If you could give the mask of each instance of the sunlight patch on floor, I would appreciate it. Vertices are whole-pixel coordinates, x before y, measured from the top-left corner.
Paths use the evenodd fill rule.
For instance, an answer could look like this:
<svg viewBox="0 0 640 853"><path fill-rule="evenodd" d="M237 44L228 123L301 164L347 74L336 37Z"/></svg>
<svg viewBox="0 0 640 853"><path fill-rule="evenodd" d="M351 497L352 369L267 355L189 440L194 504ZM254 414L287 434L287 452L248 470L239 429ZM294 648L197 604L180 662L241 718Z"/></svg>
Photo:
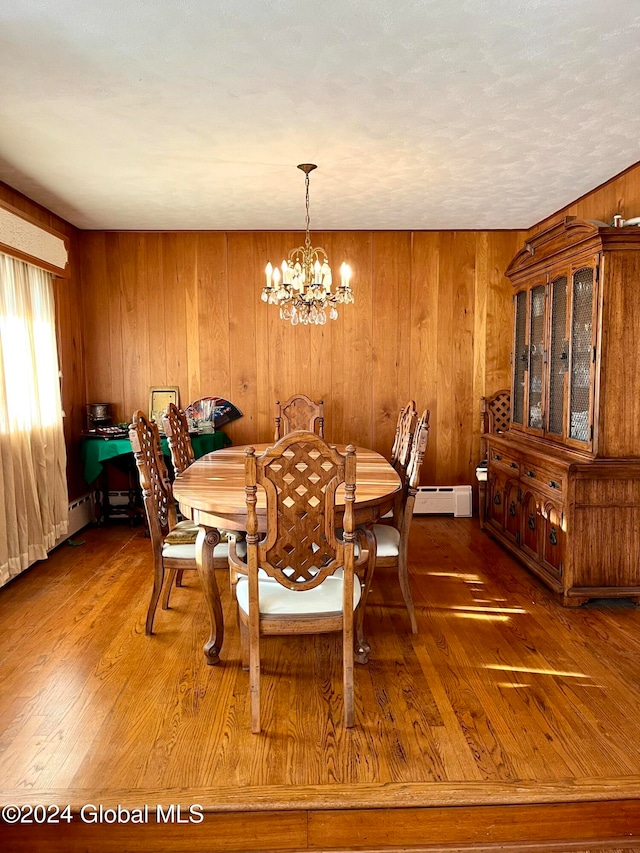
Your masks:
<svg viewBox="0 0 640 853"><path fill-rule="evenodd" d="M524 608L513 608L489 606L488 607L480 606L473 606L453 605L448 609L470 612L504 613L505 614L523 614L527 612Z"/></svg>
<svg viewBox="0 0 640 853"><path fill-rule="evenodd" d="M509 672L519 672L533 674L549 675L565 677L584 678L591 678L586 674L578 672L563 671L551 669L511 666L499 664L483 664L484 668L494 670Z"/></svg>
<svg viewBox="0 0 640 853"><path fill-rule="evenodd" d="M447 577L460 579L466 582L480 584L484 583L478 575L453 572L426 572L427 575L435 577Z"/></svg>
<svg viewBox="0 0 640 853"><path fill-rule="evenodd" d="M454 612L452 615L458 618L471 619L479 621L504 622L509 621L510 616L497 614L486 614L474 612Z"/></svg>

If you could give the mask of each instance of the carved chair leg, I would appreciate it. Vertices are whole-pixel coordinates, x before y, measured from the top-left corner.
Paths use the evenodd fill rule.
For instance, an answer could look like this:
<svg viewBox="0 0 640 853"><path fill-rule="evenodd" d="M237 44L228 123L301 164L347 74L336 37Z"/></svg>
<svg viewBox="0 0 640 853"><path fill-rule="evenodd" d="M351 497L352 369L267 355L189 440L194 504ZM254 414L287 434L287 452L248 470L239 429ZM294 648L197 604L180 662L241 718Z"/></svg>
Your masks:
<svg viewBox="0 0 640 853"><path fill-rule="evenodd" d="M344 724L346 728L351 728L354 724L354 627L355 615L353 609L353 589L352 587L344 593L351 598L351 606L344 606L343 633L343 683L344 705ZM353 582L360 582L356 576Z"/></svg>
<svg viewBox="0 0 640 853"><path fill-rule="evenodd" d="M480 528L484 529L485 525L486 507L486 482L480 481L478 485L479 499L479 516Z"/></svg>
<svg viewBox="0 0 640 853"><path fill-rule="evenodd" d="M171 591L173 587L175 578L175 585L178 586L178 575L182 575L182 570L169 570L167 580L164 586L164 593L162 599L162 609L165 610L169 609L169 602Z"/></svg>
<svg viewBox="0 0 640 853"><path fill-rule="evenodd" d="M241 663L243 671L249 671L249 638L248 627L241 617L239 615L238 620L240 633L241 649Z"/></svg>
<svg viewBox="0 0 640 853"><path fill-rule="evenodd" d="M175 586L178 587L182 587L183 585L183 580L184 570L178 570L176 574Z"/></svg>
<svg viewBox="0 0 640 853"><path fill-rule="evenodd" d="M408 577L408 562L406 554L399 554L398 571L398 575L399 583L408 613L411 625L412 634L418 634L418 629L414 604Z"/></svg>
<svg viewBox="0 0 640 853"><path fill-rule="evenodd" d="M154 582L152 594L147 613L145 631L146 635L152 635L154 618L158 602L161 594L164 577L164 567L161 560L158 560L155 567L154 574Z"/></svg>
<svg viewBox="0 0 640 853"><path fill-rule="evenodd" d="M370 651L370 645L365 638L363 626L367 600L371 589L376 563L376 540L372 529L360 530L362 541L362 534L366 539L366 545L369 555L365 570L362 586L360 601L354 615L355 623L355 660L361 664L367 664Z"/></svg>
<svg viewBox="0 0 640 853"><path fill-rule="evenodd" d="M249 659L250 693L251 723L251 727L252 733L259 734L261 730L260 691L260 651L259 638L254 636L254 632L249 627L249 646L250 644Z"/></svg>
<svg viewBox="0 0 640 853"><path fill-rule="evenodd" d="M238 579L238 574L230 565L229 570L229 576L230 590L231 600L236 603L236 586Z"/></svg>

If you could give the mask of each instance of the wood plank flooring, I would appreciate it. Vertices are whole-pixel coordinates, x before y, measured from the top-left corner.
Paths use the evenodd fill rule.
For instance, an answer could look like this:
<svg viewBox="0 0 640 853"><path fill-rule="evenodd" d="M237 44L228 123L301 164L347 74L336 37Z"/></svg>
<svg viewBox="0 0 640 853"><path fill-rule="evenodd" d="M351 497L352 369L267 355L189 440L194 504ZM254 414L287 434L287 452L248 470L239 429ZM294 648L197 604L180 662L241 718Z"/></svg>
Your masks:
<svg viewBox="0 0 640 853"><path fill-rule="evenodd" d="M249 733L248 675L240 669L239 637L225 573L219 573L227 628L221 666L207 667L201 650L209 631L197 574L185 574L185 586L173 591L171 610L158 612L154 637L144 636L144 620L151 585L150 544L142 530L122 525L81 531L74 547L67 545L0 591L0 804L71 804L75 820L63 826L0 827L12 850L193 850L195 837L210 850L464 850L633 850L640 850L640 611L627 600L594 601L578 609L563 609L552 594L478 529L477 519L416 517L409 547L411 576L420 632L412 636L394 574L378 572L365 622L372 649L369 665L356 668L356 728L343 729L340 638L266 638L263 644L263 734ZM79 818L84 803L131 809L156 804L202 805L207 817L200 825L94 825Z"/></svg>

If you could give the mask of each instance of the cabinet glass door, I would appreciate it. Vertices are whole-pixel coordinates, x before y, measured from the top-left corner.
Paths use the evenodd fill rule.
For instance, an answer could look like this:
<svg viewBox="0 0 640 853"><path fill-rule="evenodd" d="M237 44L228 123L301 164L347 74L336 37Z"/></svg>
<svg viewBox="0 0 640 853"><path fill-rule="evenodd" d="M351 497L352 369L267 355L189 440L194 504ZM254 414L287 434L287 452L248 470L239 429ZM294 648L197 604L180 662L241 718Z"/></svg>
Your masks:
<svg viewBox="0 0 640 853"><path fill-rule="evenodd" d="M561 437L564 433L565 391L565 377L568 370L567 305L568 280L566 275L554 279L551 283L551 326L550 349L548 413L548 432Z"/></svg>
<svg viewBox="0 0 640 853"><path fill-rule="evenodd" d="M513 379L512 422L520 426L524 425L525 373L527 365L526 334L526 325L527 295L526 291L521 291L515 295L515 328L513 358Z"/></svg>
<svg viewBox="0 0 640 853"><path fill-rule="evenodd" d="M594 269L590 267L577 270L572 277L571 345L570 386L570 411L569 434L570 438L582 442L588 442L591 438L590 422L591 370L593 346L592 329Z"/></svg>
<svg viewBox="0 0 640 853"><path fill-rule="evenodd" d="M531 293L529 335L529 373L528 396L528 412L527 425L533 429L543 429L543 414L542 410L543 392L544 354L544 337L545 325L544 321L545 301L545 285L540 285L532 288Z"/></svg>

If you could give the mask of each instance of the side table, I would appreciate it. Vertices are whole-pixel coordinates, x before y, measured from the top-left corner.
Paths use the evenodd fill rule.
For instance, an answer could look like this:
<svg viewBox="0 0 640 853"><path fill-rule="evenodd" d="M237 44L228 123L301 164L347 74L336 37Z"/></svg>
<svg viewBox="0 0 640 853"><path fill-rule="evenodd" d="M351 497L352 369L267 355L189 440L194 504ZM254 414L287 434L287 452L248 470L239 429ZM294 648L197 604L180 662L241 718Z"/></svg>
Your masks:
<svg viewBox="0 0 640 853"><path fill-rule="evenodd" d="M137 518L145 518L131 443L128 438L112 438L100 436L82 436L80 450L84 479L93 488L96 523L101 524L116 516L127 517L132 523ZM191 436L194 453L197 459L208 453L231 445L231 440L222 430L212 433ZM124 505L116 506L111 503L109 495L109 465L114 461L127 477L128 502ZM169 475L173 480L173 471L170 460L170 452L166 438L161 437L162 452L166 459Z"/></svg>

